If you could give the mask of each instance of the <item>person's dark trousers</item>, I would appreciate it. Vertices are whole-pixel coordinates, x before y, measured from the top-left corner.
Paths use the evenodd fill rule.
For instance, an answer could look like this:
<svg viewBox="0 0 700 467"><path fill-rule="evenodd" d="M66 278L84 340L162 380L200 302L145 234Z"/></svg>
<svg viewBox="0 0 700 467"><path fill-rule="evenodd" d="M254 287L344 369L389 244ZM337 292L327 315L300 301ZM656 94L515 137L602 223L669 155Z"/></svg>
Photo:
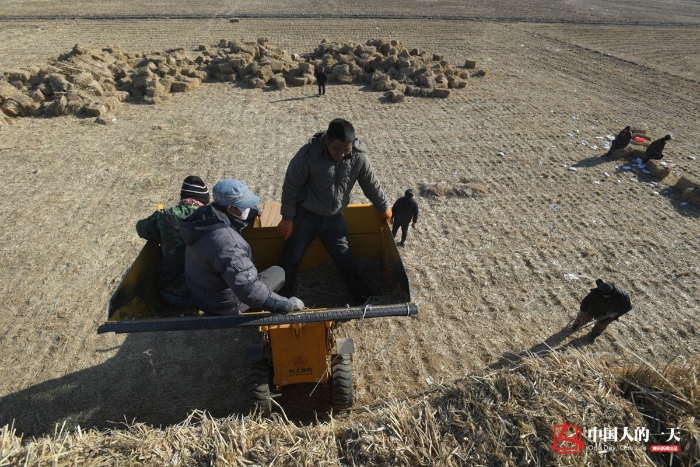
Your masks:
<svg viewBox="0 0 700 467"><path fill-rule="evenodd" d="M319 91L319 95L325 95L326 86L324 82L324 84L320 84L319 82L318 87Z"/></svg>
<svg viewBox="0 0 700 467"><path fill-rule="evenodd" d="M279 266L272 266L258 273L258 279L272 291L278 293L285 283L285 276L284 269ZM243 304L239 307L241 312L248 311L257 311L250 309L247 305Z"/></svg>
<svg viewBox="0 0 700 467"><path fill-rule="evenodd" d="M395 237L400 226L401 230L401 239L400 243L404 243L406 239L410 222L403 224L399 224L399 223L395 221L393 226L392 229L392 236Z"/></svg>
<svg viewBox="0 0 700 467"><path fill-rule="evenodd" d="M297 278L297 270L307 249L315 239L319 238L328 252L354 300L369 296L369 290L359 273L356 265L352 258L348 243L346 224L342 213L334 216L324 216L313 213L301 207L297 207L297 213L293 221L293 231L286 243L285 250L282 261L286 282L279 294L288 297L293 296Z"/></svg>

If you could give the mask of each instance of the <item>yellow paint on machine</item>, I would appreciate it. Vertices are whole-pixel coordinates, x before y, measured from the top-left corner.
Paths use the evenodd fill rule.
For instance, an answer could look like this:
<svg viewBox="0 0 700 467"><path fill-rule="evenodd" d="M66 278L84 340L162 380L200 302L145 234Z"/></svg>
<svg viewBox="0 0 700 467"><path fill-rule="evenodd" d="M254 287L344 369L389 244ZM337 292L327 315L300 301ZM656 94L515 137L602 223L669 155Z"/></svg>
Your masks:
<svg viewBox="0 0 700 467"><path fill-rule="evenodd" d="M286 325L278 325L266 327L269 333L274 367L274 376L273 385L278 386L300 383L314 383L319 382L324 383L328 381L327 362L329 329L333 322L318 322L313 323ZM318 345L326 341L326 345Z"/></svg>

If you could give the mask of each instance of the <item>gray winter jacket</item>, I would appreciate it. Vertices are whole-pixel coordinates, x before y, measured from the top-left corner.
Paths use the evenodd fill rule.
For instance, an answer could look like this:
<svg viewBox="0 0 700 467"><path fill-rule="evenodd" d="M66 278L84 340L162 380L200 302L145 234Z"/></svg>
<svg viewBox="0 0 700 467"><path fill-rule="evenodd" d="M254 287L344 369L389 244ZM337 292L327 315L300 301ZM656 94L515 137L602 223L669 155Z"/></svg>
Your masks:
<svg viewBox="0 0 700 467"><path fill-rule="evenodd" d="M326 216L336 215L346 208L349 202L352 189L358 181L364 194L380 212L385 212L389 206L386 198L375 176L367 157L367 146L359 140L355 140L350 156L336 163L328 153L324 141L325 132L319 132L307 144L302 147L292 159L287 169L283 186L281 214L284 220L292 220L296 214L297 204L314 213Z"/></svg>
<svg viewBox="0 0 700 467"><path fill-rule="evenodd" d="M216 315L237 314L247 309L277 312L291 312L291 303L286 299L269 290L258 278L258 273L253 263L252 249L236 229L232 228L227 215L208 205L201 207L180 222L180 231L187 246L185 254L185 275L191 298L196 305L208 314Z"/></svg>

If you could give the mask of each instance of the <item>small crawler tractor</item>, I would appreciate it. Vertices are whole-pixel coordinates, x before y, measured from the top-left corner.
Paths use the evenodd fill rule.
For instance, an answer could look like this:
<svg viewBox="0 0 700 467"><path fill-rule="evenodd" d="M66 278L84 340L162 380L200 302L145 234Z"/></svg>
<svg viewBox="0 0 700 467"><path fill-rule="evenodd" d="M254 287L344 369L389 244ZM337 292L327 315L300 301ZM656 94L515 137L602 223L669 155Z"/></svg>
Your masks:
<svg viewBox="0 0 700 467"><path fill-rule="evenodd" d="M161 249L155 242L148 242L125 275L109 302L107 321L98 328L98 333L123 333L174 330L194 330L252 326L260 327L261 343L246 347L246 360L250 365L248 382L251 404L269 411L272 392L288 385L302 383L330 384L333 406L339 408L347 408L353 405L352 356L355 350L353 339L336 337L338 323L359 319L414 315L418 313L417 306L412 303L408 278L390 229L371 205L350 205L344 212L348 229L348 238L354 258L376 260L379 270L377 276L382 293L361 306L333 306L309 309L288 315L274 315L267 312L244 313L240 315L207 316L196 310L179 310L175 313L162 301L158 289ZM279 219L279 204L267 202L260 217L241 233L252 247L256 266L260 270L281 262L285 244L275 228ZM300 271L331 263L331 258L317 239L308 249L300 267Z"/></svg>

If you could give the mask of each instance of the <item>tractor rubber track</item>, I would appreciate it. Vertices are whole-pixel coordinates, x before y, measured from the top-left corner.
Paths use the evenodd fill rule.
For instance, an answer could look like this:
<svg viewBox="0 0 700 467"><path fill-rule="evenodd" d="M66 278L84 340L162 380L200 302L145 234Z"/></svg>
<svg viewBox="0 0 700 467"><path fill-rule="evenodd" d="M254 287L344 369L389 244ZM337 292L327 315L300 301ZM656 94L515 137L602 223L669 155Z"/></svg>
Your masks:
<svg viewBox="0 0 700 467"><path fill-rule="evenodd" d="M417 306L411 302L404 304L367 306L327 309L323 311L307 312L283 315L264 313L255 313L236 315L183 317L163 319L126 320L122 321L107 322L98 328L98 334L110 332L121 333L215 329L238 327L250 327L289 324L297 324L330 321L336 321L343 322L357 319L390 317L391 316L410 316L418 314Z"/></svg>

